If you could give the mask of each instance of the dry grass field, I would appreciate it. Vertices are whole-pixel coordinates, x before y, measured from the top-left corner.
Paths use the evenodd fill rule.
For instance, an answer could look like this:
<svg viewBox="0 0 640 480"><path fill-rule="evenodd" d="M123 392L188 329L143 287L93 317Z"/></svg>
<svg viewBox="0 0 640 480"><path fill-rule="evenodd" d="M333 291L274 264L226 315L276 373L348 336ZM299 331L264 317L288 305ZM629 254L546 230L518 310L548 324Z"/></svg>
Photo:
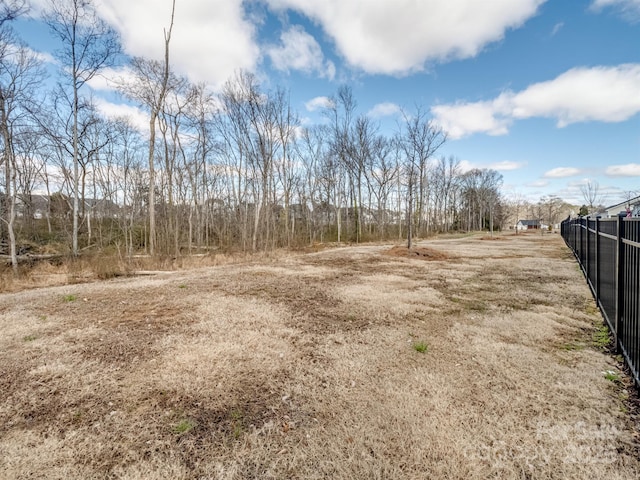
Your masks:
<svg viewBox="0 0 640 480"><path fill-rule="evenodd" d="M576 263L557 234L486 237L442 238L420 243L412 255L390 245L347 247L163 274L25 290L0 295L0 478L7 479L510 479L640 479L638 421L627 391L627 379L614 357L600 348L597 334L603 323Z"/></svg>

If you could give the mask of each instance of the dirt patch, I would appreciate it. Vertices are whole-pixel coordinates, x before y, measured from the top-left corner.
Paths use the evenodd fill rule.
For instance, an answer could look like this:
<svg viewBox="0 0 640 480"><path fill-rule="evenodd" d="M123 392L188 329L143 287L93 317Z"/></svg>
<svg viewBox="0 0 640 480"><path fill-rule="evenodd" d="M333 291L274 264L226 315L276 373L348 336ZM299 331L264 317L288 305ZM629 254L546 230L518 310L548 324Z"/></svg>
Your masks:
<svg viewBox="0 0 640 480"><path fill-rule="evenodd" d="M579 270L558 236L517 235L506 242L478 242L478 237L450 237L417 243L414 254L400 247L374 245L342 247L163 275L64 286L0 295L0 473L7 478L123 479L372 478L422 479L545 478L639 478L638 426L630 399L628 378L616 360L591 341L602 322Z"/></svg>
<svg viewBox="0 0 640 480"><path fill-rule="evenodd" d="M416 258L423 260L429 260L438 261L447 260L451 258L450 254L428 247L416 247L409 249L402 246L396 246L384 252L387 255L395 257Z"/></svg>

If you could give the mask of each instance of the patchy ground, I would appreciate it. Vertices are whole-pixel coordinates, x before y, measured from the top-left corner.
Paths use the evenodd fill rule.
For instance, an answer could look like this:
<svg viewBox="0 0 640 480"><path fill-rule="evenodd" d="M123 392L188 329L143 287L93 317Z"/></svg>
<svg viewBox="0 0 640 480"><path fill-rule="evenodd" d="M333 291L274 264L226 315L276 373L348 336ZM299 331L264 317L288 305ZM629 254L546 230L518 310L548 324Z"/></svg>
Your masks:
<svg viewBox="0 0 640 480"><path fill-rule="evenodd" d="M452 478L639 479L638 434L618 364L594 345L593 336L602 323L578 267L558 235L519 235L492 242L477 237L423 241L410 256L388 246L347 247L262 261L169 274L45 288L0 296L0 478L99 479L391 478L396 479Z"/></svg>

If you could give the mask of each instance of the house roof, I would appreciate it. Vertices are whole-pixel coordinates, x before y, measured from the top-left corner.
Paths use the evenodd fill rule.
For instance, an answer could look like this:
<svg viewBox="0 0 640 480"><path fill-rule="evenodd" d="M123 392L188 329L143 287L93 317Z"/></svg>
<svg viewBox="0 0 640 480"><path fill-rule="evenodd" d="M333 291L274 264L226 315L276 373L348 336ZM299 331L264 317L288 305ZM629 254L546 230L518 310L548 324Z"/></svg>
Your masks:
<svg viewBox="0 0 640 480"><path fill-rule="evenodd" d="M540 225L540 224L539 220L519 220L518 223L523 225L526 226L536 226Z"/></svg>
<svg viewBox="0 0 640 480"><path fill-rule="evenodd" d="M640 196L636 196L638 197L631 198L623 202L610 206L605 209L608 212L614 211L616 212L618 211L625 210L627 205L633 206L634 205L640 204Z"/></svg>

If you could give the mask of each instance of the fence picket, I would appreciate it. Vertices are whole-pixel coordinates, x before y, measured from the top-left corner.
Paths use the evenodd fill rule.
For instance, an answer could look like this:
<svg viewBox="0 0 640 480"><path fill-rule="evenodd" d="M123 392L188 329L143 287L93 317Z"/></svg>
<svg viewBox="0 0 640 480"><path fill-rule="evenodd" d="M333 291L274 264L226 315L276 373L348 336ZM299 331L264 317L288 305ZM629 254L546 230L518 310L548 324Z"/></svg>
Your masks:
<svg viewBox="0 0 640 480"><path fill-rule="evenodd" d="M561 235L577 260L607 324L614 337L616 351L622 355L638 387L640 386L640 219L619 217L614 219L594 219L585 218L567 219L561 223Z"/></svg>

